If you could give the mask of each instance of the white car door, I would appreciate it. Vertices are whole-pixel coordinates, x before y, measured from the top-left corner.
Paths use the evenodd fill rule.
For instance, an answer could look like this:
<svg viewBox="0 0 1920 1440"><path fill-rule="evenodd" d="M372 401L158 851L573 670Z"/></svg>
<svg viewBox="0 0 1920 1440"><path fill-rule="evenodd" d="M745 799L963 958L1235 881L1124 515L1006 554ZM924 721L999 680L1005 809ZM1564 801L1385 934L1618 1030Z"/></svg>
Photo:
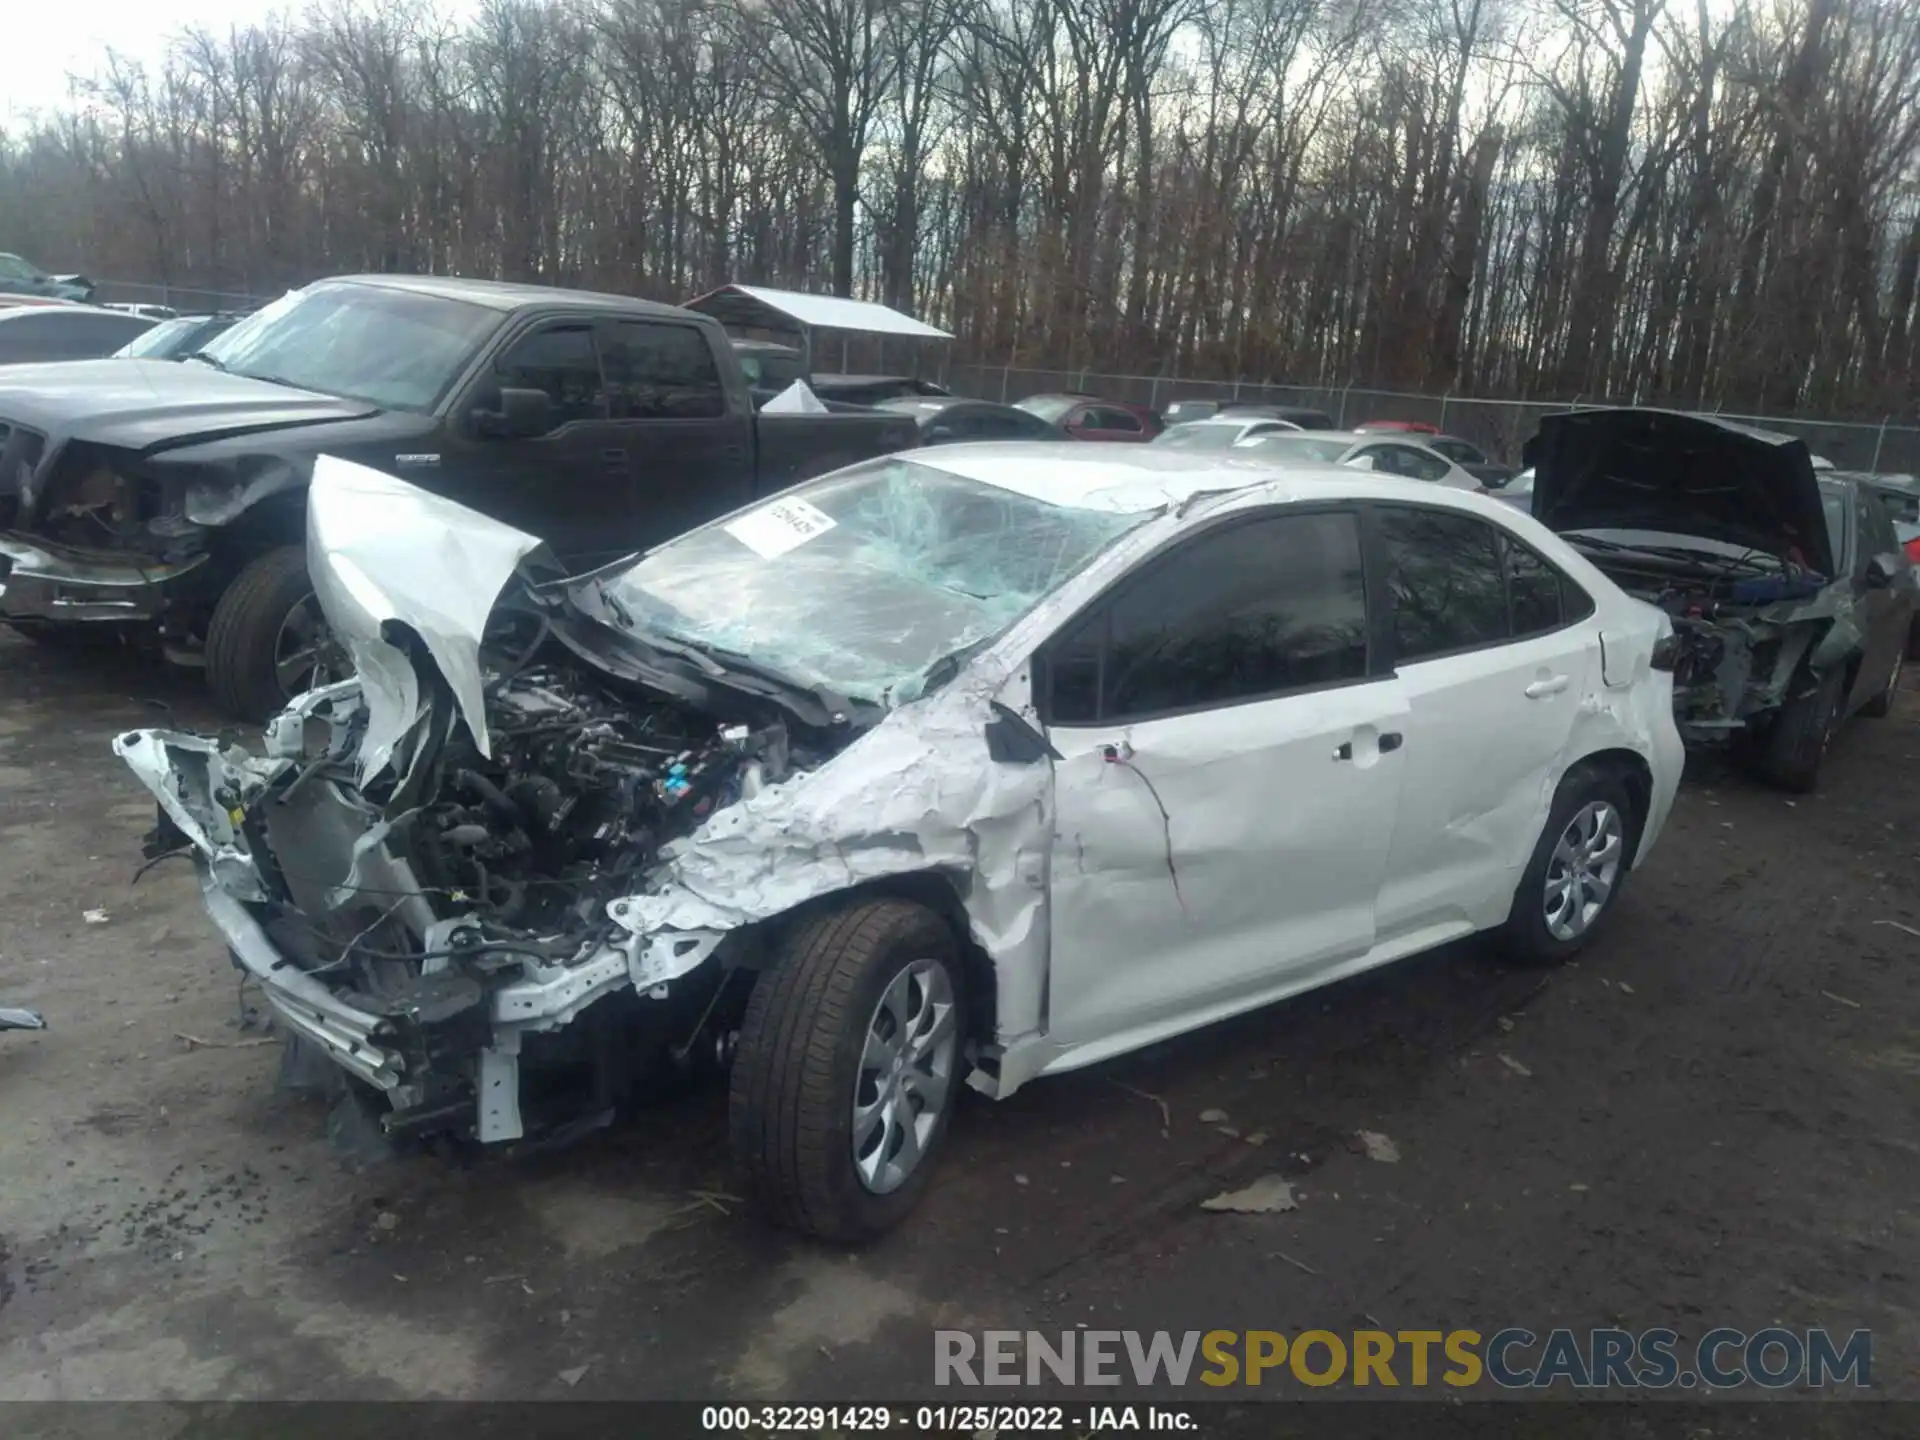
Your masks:
<svg viewBox="0 0 1920 1440"><path fill-rule="evenodd" d="M1370 640L1358 517L1352 508L1315 507L1231 514L1146 563L1043 647L1037 668L1041 713L1055 751L1056 821L1050 867L1049 1038L1065 1051L1064 1066L1086 1063L1292 990L1368 951L1374 936L1374 903L1399 800L1406 705Z"/></svg>
<svg viewBox="0 0 1920 1440"><path fill-rule="evenodd" d="M1376 533L1393 608L1391 628L1396 669L1409 705L1405 786L1377 910L1382 943L1410 935L1430 939L1499 922L1546 815L1579 707L1601 679L1592 601L1576 584L1503 528L1461 512L1396 505L1375 510Z"/></svg>

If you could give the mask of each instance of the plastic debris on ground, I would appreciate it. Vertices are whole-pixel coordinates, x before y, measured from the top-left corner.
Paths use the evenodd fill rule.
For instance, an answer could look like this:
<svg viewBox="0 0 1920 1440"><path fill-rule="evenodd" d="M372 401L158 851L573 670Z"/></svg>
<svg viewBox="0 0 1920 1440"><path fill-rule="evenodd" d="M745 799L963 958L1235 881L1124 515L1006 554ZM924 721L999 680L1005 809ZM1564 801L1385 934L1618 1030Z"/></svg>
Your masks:
<svg viewBox="0 0 1920 1440"><path fill-rule="evenodd" d="M1239 1213L1276 1213L1296 1210L1298 1206L1290 1182L1278 1175L1268 1175L1239 1190L1224 1192L1201 1202L1201 1209Z"/></svg>

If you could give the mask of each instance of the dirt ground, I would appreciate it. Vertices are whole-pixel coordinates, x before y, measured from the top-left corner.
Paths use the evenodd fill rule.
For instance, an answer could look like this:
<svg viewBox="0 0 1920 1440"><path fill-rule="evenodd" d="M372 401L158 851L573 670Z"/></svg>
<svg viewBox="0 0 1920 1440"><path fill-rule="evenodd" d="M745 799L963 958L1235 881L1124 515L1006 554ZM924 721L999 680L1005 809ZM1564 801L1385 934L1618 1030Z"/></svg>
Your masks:
<svg viewBox="0 0 1920 1440"><path fill-rule="evenodd" d="M0 639L0 1001L42 1008L50 1031L0 1035L0 1398L900 1398L930 1394L934 1327L1241 1329L1623 1326L1871 1328L1880 1393L1920 1398L1915 1194L1920 1192L1920 1032L1912 977L1920 952L1919 695L1882 721L1854 720L1839 737L1821 793L1793 800L1697 765L1650 866L1635 875L1606 934L1576 967L1516 973L1470 942L1100 1069L1034 1085L1002 1105L968 1096L930 1199L904 1229L859 1255L825 1251L772 1233L732 1201L719 1092L680 1096L567 1151L528 1159L349 1161L326 1141L321 1108L273 1088L278 1049L240 1025L236 977L204 921L187 866L165 865L129 885L152 808L108 748L122 728L207 721L196 687L119 657L63 657ZM1244 1216L1202 1211L1203 1197L1278 1170L1302 1196L1294 1213ZM1370 1160L1353 1138L1361 1128L1392 1137L1399 1162Z"/></svg>

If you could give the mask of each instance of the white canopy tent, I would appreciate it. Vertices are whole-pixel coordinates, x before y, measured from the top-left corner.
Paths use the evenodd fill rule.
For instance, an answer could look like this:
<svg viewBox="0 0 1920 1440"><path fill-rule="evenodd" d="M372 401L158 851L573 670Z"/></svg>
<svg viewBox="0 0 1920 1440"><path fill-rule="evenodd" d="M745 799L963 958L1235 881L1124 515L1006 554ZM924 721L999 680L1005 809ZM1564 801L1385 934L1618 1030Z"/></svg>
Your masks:
<svg viewBox="0 0 1920 1440"><path fill-rule="evenodd" d="M709 315L729 329L797 336L810 372L814 366L816 332L839 332L842 370L846 368L848 337L855 334L878 337L883 358L887 338L898 338L912 342L915 349L924 342L952 340L951 334L878 303L758 286L727 285L685 302L685 308Z"/></svg>

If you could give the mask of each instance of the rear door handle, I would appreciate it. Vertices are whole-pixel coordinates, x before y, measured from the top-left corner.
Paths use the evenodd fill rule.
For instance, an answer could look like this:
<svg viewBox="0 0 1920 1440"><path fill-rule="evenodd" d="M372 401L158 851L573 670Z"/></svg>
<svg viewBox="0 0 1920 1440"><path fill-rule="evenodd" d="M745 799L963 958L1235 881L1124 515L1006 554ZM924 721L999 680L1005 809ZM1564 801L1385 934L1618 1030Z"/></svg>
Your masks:
<svg viewBox="0 0 1920 1440"><path fill-rule="evenodd" d="M1534 681L1525 687L1524 694L1531 699L1543 698L1561 693L1567 689L1571 679L1567 675L1561 674Z"/></svg>
<svg viewBox="0 0 1920 1440"><path fill-rule="evenodd" d="M1377 748L1380 753L1390 753L1400 748L1404 738L1400 732L1384 732L1378 738ZM1341 743L1334 752L1332 758L1337 762L1353 760L1353 746L1351 741Z"/></svg>
<svg viewBox="0 0 1920 1440"><path fill-rule="evenodd" d="M608 448L601 451L600 457L604 468L610 472L622 471L626 468L629 453L623 448Z"/></svg>

